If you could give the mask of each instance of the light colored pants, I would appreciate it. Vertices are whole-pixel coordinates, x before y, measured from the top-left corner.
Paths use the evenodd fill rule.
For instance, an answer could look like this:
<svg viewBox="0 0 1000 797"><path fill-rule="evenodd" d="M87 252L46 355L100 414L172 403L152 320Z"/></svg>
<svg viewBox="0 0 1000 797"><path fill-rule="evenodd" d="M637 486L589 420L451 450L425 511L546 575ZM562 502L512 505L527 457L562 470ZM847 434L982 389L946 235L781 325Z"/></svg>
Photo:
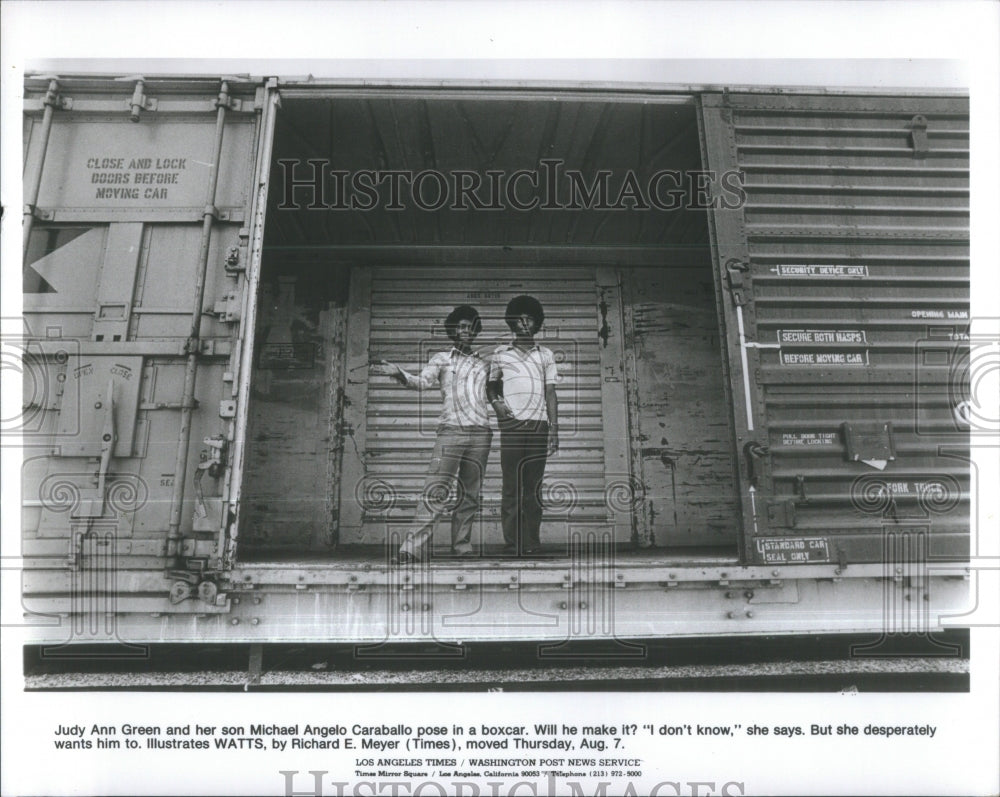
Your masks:
<svg viewBox="0 0 1000 797"><path fill-rule="evenodd" d="M488 427L465 427L442 425L437 429L437 438L414 521L414 527L400 547L400 552L408 553L416 558L424 558L438 521L451 513L451 551L458 554L470 553L472 525L480 503L480 491L492 440L492 430ZM448 500L453 488L457 491L456 501L452 503Z"/></svg>

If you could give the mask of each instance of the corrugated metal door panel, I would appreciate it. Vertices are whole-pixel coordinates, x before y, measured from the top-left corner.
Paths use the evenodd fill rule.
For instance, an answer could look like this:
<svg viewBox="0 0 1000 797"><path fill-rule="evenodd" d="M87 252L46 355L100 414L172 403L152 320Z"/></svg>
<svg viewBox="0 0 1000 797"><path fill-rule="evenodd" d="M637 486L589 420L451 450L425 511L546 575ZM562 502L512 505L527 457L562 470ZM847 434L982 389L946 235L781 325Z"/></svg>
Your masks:
<svg viewBox="0 0 1000 797"><path fill-rule="evenodd" d="M893 529L927 526L933 556L968 555L969 466L960 408L968 393L965 342L969 320L968 102L961 98L823 97L736 95L704 96L702 121L709 169L740 172L747 199L741 208L712 211L720 279L729 287L725 311L732 353L742 365L734 376L745 506L745 552L753 562L874 561L884 557L882 539Z"/></svg>
<svg viewBox="0 0 1000 797"><path fill-rule="evenodd" d="M523 269L499 267L491 273L472 273L462 266L425 269L387 268L362 269L352 285L352 302L365 303L352 314L351 339L366 337L364 358L348 365L357 371L347 379L360 389L358 372L371 360L386 359L418 374L433 353L452 347L443 330L443 320L456 305L473 304L482 316L483 329L474 346L485 354L511 337L502 316L508 299L523 292L538 297L546 311L545 327L536 340L553 351L563 381L559 384L560 452L548 460L542 492L547 509L542 532L543 541L554 542L567 522L614 525L616 519L606 497L610 482L627 479L628 474L607 474L607 436L597 286L594 268ZM374 376L350 400L365 399L363 447L358 428L353 429L358 452L349 444L344 453L344 482L341 489L340 542L383 543L389 533L405 533L421 491L435 437L441 402L439 391L407 391L386 377ZM494 427L494 439L482 490L482 511L476 538L486 545L503 543L499 528L500 465L499 434ZM447 524L441 524L439 543L447 544ZM623 414L617 437L626 442ZM626 542L631 535L631 527L618 530ZM368 302L354 294L367 291Z"/></svg>
<svg viewBox="0 0 1000 797"><path fill-rule="evenodd" d="M167 538L174 485L184 482L177 567L185 569L189 558L219 564L224 479L197 467L213 457L205 438L234 439L232 413L240 323L240 301L246 281L239 253L241 227L248 223L258 130L254 88L244 85L220 100L220 81L195 81L181 91L148 80L137 124L129 120L133 85L90 80L85 89L72 81L60 81L61 96L73 102L54 114L46 152L35 138L27 143L26 158L35 167L25 181L39 180L35 221L26 244L24 314L28 346L38 346L48 375L38 439L46 446L47 456L24 463L24 556L55 556L84 569L94 567L84 541L94 534L114 537L118 568L163 569L169 564ZM207 260L196 386L186 473L175 473L189 339L220 104L226 106ZM29 85L25 106L29 119L39 103ZM102 446L108 436L113 442L106 462ZM199 612L196 601L180 606Z"/></svg>

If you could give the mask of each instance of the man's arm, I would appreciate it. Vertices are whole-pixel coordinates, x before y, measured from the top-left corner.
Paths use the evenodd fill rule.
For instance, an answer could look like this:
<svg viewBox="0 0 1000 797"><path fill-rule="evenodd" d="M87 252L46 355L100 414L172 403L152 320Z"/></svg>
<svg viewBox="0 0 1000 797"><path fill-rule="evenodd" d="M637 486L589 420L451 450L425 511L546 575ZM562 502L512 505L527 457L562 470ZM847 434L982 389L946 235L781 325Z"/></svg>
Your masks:
<svg viewBox="0 0 1000 797"><path fill-rule="evenodd" d="M494 357L490 359L489 370L486 386L486 393L488 401L493 408L497 416L498 420L505 420L512 417L512 412L502 396L502 373L499 364Z"/></svg>
<svg viewBox="0 0 1000 797"><path fill-rule="evenodd" d="M545 389L545 395L546 409L549 427L547 446L547 453L550 455L556 452L559 447L558 424L558 417L557 413L558 403L555 387L553 384L546 384Z"/></svg>
<svg viewBox="0 0 1000 797"><path fill-rule="evenodd" d="M549 427L547 446L547 454L552 455L559 449L558 416L557 412L558 404L555 387L560 380L557 367L551 351L544 349L543 354L546 410Z"/></svg>

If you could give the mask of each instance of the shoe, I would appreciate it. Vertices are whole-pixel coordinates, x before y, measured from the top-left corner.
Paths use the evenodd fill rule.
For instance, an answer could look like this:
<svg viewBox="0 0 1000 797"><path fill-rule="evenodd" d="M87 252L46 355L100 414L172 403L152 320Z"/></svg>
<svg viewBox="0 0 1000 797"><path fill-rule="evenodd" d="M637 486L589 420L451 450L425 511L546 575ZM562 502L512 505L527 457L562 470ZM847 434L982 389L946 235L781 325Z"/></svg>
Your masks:
<svg viewBox="0 0 1000 797"><path fill-rule="evenodd" d="M522 554L526 556L536 555L542 552L542 547L539 545L535 546L527 546L522 549Z"/></svg>
<svg viewBox="0 0 1000 797"><path fill-rule="evenodd" d="M451 557L456 558L473 558L478 555L472 550L455 551L453 550L450 555Z"/></svg>
<svg viewBox="0 0 1000 797"><path fill-rule="evenodd" d="M418 561L417 557L406 551L399 551L391 557L390 562L393 566L406 565L412 564Z"/></svg>
<svg viewBox="0 0 1000 797"><path fill-rule="evenodd" d="M517 556L517 547L514 545L506 545L502 548L501 555L506 556Z"/></svg>

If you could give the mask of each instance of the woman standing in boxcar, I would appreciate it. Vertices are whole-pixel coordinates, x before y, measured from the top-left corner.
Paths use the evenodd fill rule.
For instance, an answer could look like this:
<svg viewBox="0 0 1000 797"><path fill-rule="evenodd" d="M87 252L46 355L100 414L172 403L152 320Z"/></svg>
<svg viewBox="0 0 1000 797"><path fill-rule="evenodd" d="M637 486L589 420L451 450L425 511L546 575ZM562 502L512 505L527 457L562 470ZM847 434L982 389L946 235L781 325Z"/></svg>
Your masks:
<svg viewBox="0 0 1000 797"><path fill-rule="evenodd" d="M448 500L454 486L457 492L457 501L451 515L451 554L462 557L474 556L470 532L480 503L480 492L492 439L492 431L489 424L485 386L489 365L471 345L481 329L481 321L476 309L468 305L460 305L451 312L445 322L445 332L455 345L449 350L434 354L418 376L412 375L397 365L382 361L382 365L394 370L389 374L407 388L421 390L440 388L442 403L435 445L412 528L392 561L402 563L427 558L436 523L451 509Z"/></svg>

